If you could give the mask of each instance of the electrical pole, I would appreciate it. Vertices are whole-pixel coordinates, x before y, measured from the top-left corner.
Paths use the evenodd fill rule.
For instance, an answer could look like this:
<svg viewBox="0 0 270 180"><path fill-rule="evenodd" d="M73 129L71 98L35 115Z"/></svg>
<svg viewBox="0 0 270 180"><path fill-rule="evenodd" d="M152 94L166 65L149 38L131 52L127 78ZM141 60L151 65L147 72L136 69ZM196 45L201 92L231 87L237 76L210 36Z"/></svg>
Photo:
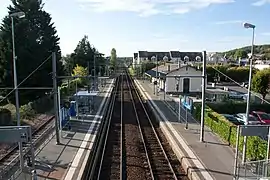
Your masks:
<svg viewBox="0 0 270 180"><path fill-rule="evenodd" d="M200 137L200 141L203 142L204 142L204 129L205 107L205 99L206 83L206 51L203 51L203 64L202 81L202 98L201 115L201 122Z"/></svg>
<svg viewBox="0 0 270 180"><path fill-rule="evenodd" d="M58 112L59 114L58 105L58 93L57 82L57 78L56 61L56 54L54 51L52 54L52 61L53 77L53 85L54 101L55 118L55 122L56 138L56 144L59 145L60 143L59 128L58 124L59 120L59 116Z"/></svg>
<svg viewBox="0 0 270 180"><path fill-rule="evenodd" d="M12 34L12 39L13 57L13 72L14 84L15 94L16 110L16 114L17 126L21 126L20 119L20 112L19 97L19 93L17 85L17 78L16 61L17 59L15 51L15 43L14 26L14 21L13 16L11 16ZM19 142L19 150L20 164L20 168L23 169L24 165L23 153L22 146L22 142Z"/></svg>

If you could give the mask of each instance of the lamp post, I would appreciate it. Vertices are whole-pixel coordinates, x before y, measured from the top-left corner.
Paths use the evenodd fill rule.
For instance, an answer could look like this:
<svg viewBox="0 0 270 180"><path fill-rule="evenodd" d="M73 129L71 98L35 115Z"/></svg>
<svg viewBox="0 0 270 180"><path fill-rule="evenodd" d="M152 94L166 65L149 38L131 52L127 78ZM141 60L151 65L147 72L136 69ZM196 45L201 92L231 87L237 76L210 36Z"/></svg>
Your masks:
<svg viewBox="0 0 270 180"><path fill-rule="evenodd" d="M13 58L13 74L14 82L15 96L16 108L16 112L17 126L19 126L21 125L20 121L20 117L19 100L19 94L17 84L17 78L16 63L16 59L17 59L15 51L15 43L14 26L14 17L21 18L25 17L25 13L23 12L16 12L11 14L10 15L11 19L12 35L12 40ZM24 165L23 157L22 146L22 142L19 142L20 166L21 169L23 169Z"/></svg>
<svg viewBox="0 0 270 180"><path fill-rule="evenodd" d="M250 29L251 27L252 31L252 38L251 53L249 65L249 73L248 90L246 112L246 118L245 125L248 125L249 119L250 103L251 90L252 76L252 62L253 58L254 44L254 38L255 28L256 26L252 24L248 23L245 23L243 24L244 28ZM244 136L243 151L242 163L245 163L246 161L247 138L247 136Z"/></svg>

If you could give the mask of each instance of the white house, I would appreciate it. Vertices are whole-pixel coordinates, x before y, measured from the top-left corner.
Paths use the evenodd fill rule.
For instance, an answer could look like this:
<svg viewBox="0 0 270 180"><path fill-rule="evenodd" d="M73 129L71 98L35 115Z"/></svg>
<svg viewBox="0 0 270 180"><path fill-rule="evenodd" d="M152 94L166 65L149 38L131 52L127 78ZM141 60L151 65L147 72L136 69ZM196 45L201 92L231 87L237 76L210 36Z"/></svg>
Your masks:
<svg viewBox="0 0 270 180"><path fill-rule="evenodd" d="M202 78L200 77L189 77L181 78L169 77L172 76L184 75L186 76L190 75L191 76L200 76L202 75L202 71L195 67L186 64L182 64L180 68L178 64L167 64L158 67L158 72L156 68L154 68L146 73L150 78L151 76L151 81L152 83L157 80L159 88L163 90L165 85L165 91L166 93L175 94L183 94L196 95L201 92ZM157 74L158 78L156 80L155 78ZM178 85L178 90L177 87L177 83Z"/></svg>
<svg viewBox="0 0 270 180"><path fill-rule="evenodd" d="M200 76L202 75L202 71L195 67L189 66L188 64L177 69L167 73L166 78L166 90L165 88L166 93L179 94L196 94L201 93L202 83L202 78L200 77L186 77L182 78L168 77L171 76L175 76L182 75L189 76L187 75L194 76ZM177 88L177 83L179 86L178 91Z"/></svg>

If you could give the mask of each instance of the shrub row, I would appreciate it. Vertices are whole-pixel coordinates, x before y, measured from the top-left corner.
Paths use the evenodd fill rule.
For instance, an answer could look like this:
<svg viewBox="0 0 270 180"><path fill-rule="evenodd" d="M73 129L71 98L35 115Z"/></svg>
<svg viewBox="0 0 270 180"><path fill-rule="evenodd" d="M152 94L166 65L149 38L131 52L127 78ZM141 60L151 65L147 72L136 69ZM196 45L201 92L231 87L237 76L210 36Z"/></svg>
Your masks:
<svg viewBox="0 0 270 180"><path fill-rule="evenodd" d="M223 141L228 142L229 146L235 147L236 143L236 141L237 127L233 124L226 120L225 117L219 114L213 110L208 106L206 106L205 115L205 125L209 127L212 131L221 137ZM258 137L248 137L247 150L247 158L252 161L255 160L260 160L265 158L266 156L267 146L267 142ZM201 104L195 104L193 113L196 119L200 119L201 108ZM243 138L244 137L240 136L239 147L239 151L243 151Z"/></svg>
<svg viewBox="0 0 270 180"><path fill-rule="evenodd" d="M246 103L244 102L234 102L230 101L226 103L207 103L208 106L216 112L220 113L221 114L228 114L245 113L246 111ZM270 105L268 104L251 104L250 107L250 111L263 111L269 113L270 113Z"/></svg>
<svg viewBox="0 0 270 180"><path fill-rule="evenodd" d="M53 98L53 94L46 96L29 103L21 106L20 109L20 115L21 119L29 119L33 118L36 114L40 113L44 113L52 109L54 103ZM12 104L8 104L0 107L0 126L3 125L13 125L15 124L16 114L16 109L14 105ZM61 97L63 97L75 92L76 90L76 83L77 81L77 86L80 87L83 85L79 82L81 82L78 78L74 80L69 82L69 84L67 83L63 83L60 87L60 91Z"/></svg>
<svg viewBox="0 0 270 180"><path fill-rule="evenodd" d="M222 65L218 65L210 66L210 65L206 67L207 78L209 82L213 82L216 77L217 79L217 74L219 74L220 80L220 81L225 82L230 82L230 80L226 78L226 77L221 74L218 73L215 69L216 69L225 74L236 81L239 82L247 81L249 76L249 67L232 67L228 65L226 66ZM254 68L253 73L257 72L256 71Z"/></svg>

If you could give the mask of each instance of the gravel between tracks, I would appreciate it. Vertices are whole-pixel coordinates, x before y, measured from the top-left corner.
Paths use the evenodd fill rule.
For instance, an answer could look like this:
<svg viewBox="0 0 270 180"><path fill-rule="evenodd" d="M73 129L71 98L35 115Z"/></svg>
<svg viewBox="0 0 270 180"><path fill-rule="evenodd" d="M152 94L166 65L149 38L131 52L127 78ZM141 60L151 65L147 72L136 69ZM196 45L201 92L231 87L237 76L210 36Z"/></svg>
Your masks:
<svg viewBox="0 0 270 180"><path fill-rule="evenodd" d="M132 180L137 179L144 180L151 179L148 173L147 175L147 172L149 172L149 168L147 163L141 138L139 129L137 123L135 114L129 91L129 90L126 84L123 88L124 88L123 107L123 121L125 125L124 130L125 140L125 144L126 166L126 179L128 179Z"/></svg>
<svg viewBox="0 0 270 180"><path fill-rule="evenodd" d="M104 180L109 179L120 179L120 161L121 157L120 148L121 126L120 122L121 118L121 94L120 87L122 86L124 91L122 92L123 98L123 136L123 179L137 180L149 180L151 179L149 166L147 160L143 144L142 137L141 137L132 103L132 99L130 95L130 91L127 86L126 82L122 82L120 81L116 100L113 112L110 130L107 141L107 145L104 156L100 179ZM152 158L159 157L152 162L157 163L156 167L156 171L161 170L156 174L159 174L159 179L172 179L172 176L167 167L163 168L164 158L158 158L162 156L158 156L154 155L161 152L155 152L158 147L152 129L146 121L148 121L138 101L134 96L136 109L142 126L142 130L145 134L149 144L147 146L148 150L152 150L151 154ZM159 127L158 127L153 114L146 104L144 104L149 114L150 118L155 126L159 137L170 162L177 176L177 179L188 180L187 176L182 168L180 163ZM123 80L125 81L125 76Z"/></svg>

